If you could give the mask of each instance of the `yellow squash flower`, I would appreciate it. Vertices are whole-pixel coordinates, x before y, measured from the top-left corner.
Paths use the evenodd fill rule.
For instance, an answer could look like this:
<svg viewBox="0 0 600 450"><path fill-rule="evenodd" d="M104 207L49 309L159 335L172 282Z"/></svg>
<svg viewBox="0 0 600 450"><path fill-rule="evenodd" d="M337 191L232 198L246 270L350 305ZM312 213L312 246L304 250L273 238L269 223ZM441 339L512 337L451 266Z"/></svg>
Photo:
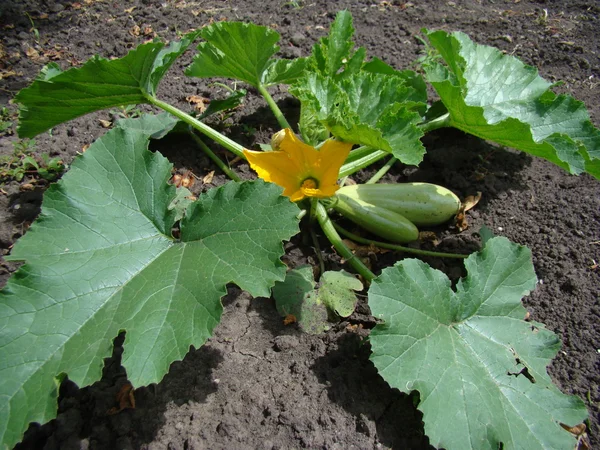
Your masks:
<svg viewBox="0 0 600 450"><path fill-rule="evenodd" d="M339 187L337 181L340 168L349 154L352 144L329 139L318 150L304 143L289 129L285 129L283 138L279 144L279 149L269 152L244 150L245 155L252 168L257 172L259 177L267 181L275 183L284 188L283 195L290 197L291 201L299 201L307 197L327 198L333 196Z"/></svg>

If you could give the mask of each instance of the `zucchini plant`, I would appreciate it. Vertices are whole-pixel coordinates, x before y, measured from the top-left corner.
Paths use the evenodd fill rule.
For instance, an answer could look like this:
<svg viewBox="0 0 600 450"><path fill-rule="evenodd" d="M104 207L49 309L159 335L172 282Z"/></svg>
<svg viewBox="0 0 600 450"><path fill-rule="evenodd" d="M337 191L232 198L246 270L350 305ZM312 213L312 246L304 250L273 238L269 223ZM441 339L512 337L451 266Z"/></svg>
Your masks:
<svg viewBox="0 0 600 450"><path fill-rule="evenodd" d="M66 121L97 110L132 104L153 104L165 113L123 120L74 161L66 175L46 192L40 216L14 247L9 259L25 262L0 294L0 439L5 449L17 443L30 422L45 422L56 415L57 384L66 376L81 386L96 382L117 333L127 331L122 362L134 387L160 381L173 361L182 359L191 345L199 347L208 339L221 316L226 283L234 283L254 296L268 296L276 283L275 295L298 283L303 286L297 301L323 305L335 314L349 315L358 280L349 274L323 275L318 288L305 271L285 273L282 242L297 234L301 217L306 216L312 231L317 223L343 259L368 285L368 304L381 322L371 333L372 359L385 381L400 390L419 390L426 431L433 444L450 449L483 448L573 448L576 440L560 426L582 423L587 414L581 399L562 394L550 381L545 368L561 346L558 338L539 323L525 322L521 300L537 283L529 250L500 237L486 240L481 251L464 259L468 275L452 290L447 276L416 259L403 259L376 277L346 245L333 208L379 236L400 243L418 238L417 227L442 223L459 208L457 197L443 188L427 185L372 185L339 187L338 181L386 157L388 161L372 182L396 162L419 165L425 152L420 137L432 130L447 126L542 157L575 174L585 172L600 178L600 133L592 124L583 104L566 95L556 95L534 69L494 48L475 44L463 33L425 32L435 56L422 61L423 75L410 70L398 70L354 47L351 15L343 10L307 58L276 59L278 33L266 27L236 22L218 22L168 45L158 41L142 44L120 59L93 58L80 67L63 71L55 64L47 65L37 79L14 99L20 104L19 136L32 137ZM255 86L271 108L283 131L260 151L249 151L197 118L158 98L159 82L177 58L201 37L188 77L226 77ZM202 141L201 149L234 181L183 202L185 191L168 183L172 166L162 155L148 151L149 139L163 136L180 124L201 133L248 162L262 180L244 182ZM297 136L269 93L268 86L285 83L302 104ZM442 102L433 108L428 101L426 81L437 91ZM277 304L283 312L299 307Z"/></svg>

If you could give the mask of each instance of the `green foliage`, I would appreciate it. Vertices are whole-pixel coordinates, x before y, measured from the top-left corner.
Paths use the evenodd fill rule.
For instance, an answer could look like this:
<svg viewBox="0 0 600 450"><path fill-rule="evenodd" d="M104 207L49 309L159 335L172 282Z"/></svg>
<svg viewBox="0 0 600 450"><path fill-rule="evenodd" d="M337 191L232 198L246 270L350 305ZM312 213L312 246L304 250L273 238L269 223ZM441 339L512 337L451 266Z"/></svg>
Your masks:
<svg viewBox="0 0 600 450"><path fill-rule="evenodd" d="M0 365L0 435L4 443L11 446L18 441L30 421L45 422L56 415L56 377L64 373L81 387L99 379L103 360L111 354L112 339L122 330L127 332L122 362L132 383L139 386L160 381L173 361L183 358L191 345L202 346L219 320L222 309L220 298L226 293L225 284L232 282L256 296L268 296L273 282L284 278L285 268L279 259L283 253L282 241L298 232L297 207L281 195L280 187L260 181L228 184L205 194L189 207L180 225L182 235L178 241L170 235L177 213L168 208L175 196L175 188L167 184L172 167L163 156L147 151L147 134L133 129L115 128L98 140L81 156L75 160L70 171L46 192L40 217L16 245L8 260L26 261L0 295L0 320L2 356Z"/></svg>
<svg viewBox="0 0 600 450"><path fill-rule="evenodd" d="M423 105L421 95L411 87L404 84L403 78L392 75L363 72L353 75L349 75L337 83L329 78L325 78L317 74L310 74L291 88L290 92L302 101L303 113L314 117L333 135L339 139L388 151L404 163L417 165L422 159L425 151L420 139L424 133L416 126L422 120L418 111Z"/></svg>
<svg viewBox="0 0 600 450"><path fill-rule="evenodd" d="M498 49L473 43L465 34L458 32L451 34L442 31L428 32L429 41L440 53L447 65L432 60L425 67L428 79L437 91L450 114L450 125L476 136L527 152L546 159L577 175L585 171L600 179L600 132L591 124L588 112L582 103L566 95L557 95L548 89L553 86L538 75L537 69L527 66L515 57L502 54Z"/></svg>
<svg viewBox="0 0 600 450"><path fill-rule="evenodd" d="M412 71L396 71L378 58L364 64L365 52L362 48L354 51L352 19L349 12L343 10L336 17L328 36L315 45L309 61L310 73L295 83L289 91L302 102L300 129L304 137L310 142L321 140L328 133L342 140L388 151L405 164L419 164L425 152L420 140L423 134L418 126L426 109L426 86L421 77Z"/></svg>
<svg viewBox="0 0 600 450"><path fill-rule="evenodd" d="M365 50L361 48L351 55L355 43L351 40L354 33L354 29L352 23L352 17L349 11L345 10L337 13L335 20L331 25L329 35L325 37L321 38L320 42L313 47L312 55L310 62L315 72L329 78L339 78L350 73L355 73L360 67L365 55Z"/></svg>
<svg viewBox="0 0 600 450"><path fill-rule="evenodd" d="M111 60L95 57L91 59L79 68L73 68L62 72L56 64L48 65L32 85L20 91L14 99L21 104L18 132L21 137L33 137L59 124L94 111L123 105L149 103L149 98L154 97L160 80L172 64L189 46L197 36L197 32L187 34L181 41L174 42L167 46L160 42L142 44L122 58Z"/></svg>
<svg viewBox="0 0 600 450"><path fill-rule="evenodd" d="M269 28L249 23L235 22L218 22L202 29L201 36L206 42L199 43L198 52L191 66L185 71L188 76L204 78L217 77L231 78L243 81L257 87L291 82L301 76L304 70L305 63L304 59L288 60L278 60L271 57L280 50L276 44L281 36L275 31Z"/></svg>
<svg viewBox="0 0 600 450"><path fill-rule="evenodd" d="M34 156L36 140L23 139L13 143L13 153L10 155L4 155L0 156L0 182L6 182L12 180L21 181L26 174L37 175L49 181L55 180L65 169L65 165L59 157L51 157L46 153L41 153L38 157Z"/></svg>
<svg viewBox="0 0 600 450"><path fill-rule="evenodd" d="M572 426L582 422L587 413L581 399L563 395L552 383L545 369L561 345L558 337L538 323L523 321L526 312L519 299L535 287L536 280L529 250L499 237L488 240L482 252L470 256L465 263L468 276L459 282L454 293L447 276L417 260L404 260L387 269L373 283L369 291L369 304L374 315L385 322L372 330L370 337L373 353L371 358L379 372L390 385L404 391L418 390L421 398L419 409L423 412L426 432L434 446L452 449L496 449L500 447L515 449L574 448L574 438L559 426L561 422Z"/></svg>
<svg viewBox="0 0 600 450"><path fill-rule="evenodd" d="M378 58L367 61L364 48L354 49L352 18L346 10L337 15L328 36L314 46L311 56L293 60L275 59L280 34L265 27L237 22L217 22L166 46L161 42L144 43L120 59L91 58L85 65L62 72L54 62L46 66L35 81L15 97L21 105L19 135L28 138L88 112L125 105L115 126L78 158L67 175L46 192L41 215L8 258L25 262L0 294L0 435L3 446L15 445L30 421L45 422L56 414L57 384L66 376L82 386L99 379L103 359L110 354L113 337L126 330L123 363L134 386L160 381L171 363L183 357L191 345L202 346L220 319L226 284L232 282L256 296L268 296L271 286L280 315L294 314L302 328L314 334L328 329L327 317L351 315L361 283L345 272L325 272L317 285L310 267L290 271L284 279L281 242L298 232L298 207L280 195L280 187L260 181L228 184L209 191L193 202L187 190L168 185L172 166L160 155L147 151L148 140L190 126L243 158L243 147L198 120L240 104L246 92L240 89L223 101L214 101L198 119L156 98L159 80L200 34L204 40L186 73L194 77L231 77L257 87L284 128L287 123L265 87L285 83L301 101L300 130L306 142L318 147L329 135L364 146L351 152L347 163L362 168L389 152L406 164L419 164L425 151L419 139L427 131L449 125L489 140L541 156L576 174L585 171L600 178L600 137L582 104L567 96L557 96L535 70L493 48L476 45L461 33L431 32L429 52L422 60L428 79L443 100L428 108L426 81L412 70L397 70ZM427 432L435 444L451 449L573 447L574 441L556 422L576 424L586 416L581 401L561 394L551 383L544 369L559 347L558 338L535 322L524 322L520 298L535 286L529 251L483 232L485 249L467 260L468 277L452 292L448 278L419 261L406 260L386 270L370 285L369 302L374 313L385 321L372 331L373 361L390 385L402 390L419 389ZM36 161L25 146L5 161L4 170L17 174L31 169L49 177L59 169L57 161L43 156ZM320 225L342 256L369 281L375 277L341 241L322 203L312 204ZM155 116L139 115L133 104L150 103L168 112ZM205 144L201 147L224 172L236 176ZM11 127L2 110L0 127Z"/></svg>
<svg viewBox="0 0 600 450"><path fill-rule="evenodd" d="M200 120L205 118L216 113L233 109L241 105L242 104L247 93L246 89L238 89L231 92L225 99L219 100L211 100L211 101L206 109L198 118Z"/></svg>
<svg viewBox="0 0 600 450"><path fill-rule="evenodd" d="M319 334L329 329L328 317L349 317L354 310L357 300L353 291L359 291L363 288L362 283L352 275L344 271L337 272L331 271L323 273L319 284L314 282L313 270L311 266L303 266L296 269L290 270L283 282L276 282L272 290L278 312L283 316L293 315L301 328L306 332L312 334Z"/></svg>
<svg viewBox="0 0 600 450"><path fill-rule="evenodd" d="M12 127L13 123L12 116L10 112L5 106L0 109L0 135L8 135L13 133Z"/></svg>
<svg viewBox="0 0 600 450"><path fill-rule="evenodd" d="M363 287L362 283L353 275L343 270L338 272L332 271L328 271L323 274L320 281L319 298L328 309L330 311L341 317L348 317L353 313L356 305L357 299L353 291L361 291Z"/></svg>

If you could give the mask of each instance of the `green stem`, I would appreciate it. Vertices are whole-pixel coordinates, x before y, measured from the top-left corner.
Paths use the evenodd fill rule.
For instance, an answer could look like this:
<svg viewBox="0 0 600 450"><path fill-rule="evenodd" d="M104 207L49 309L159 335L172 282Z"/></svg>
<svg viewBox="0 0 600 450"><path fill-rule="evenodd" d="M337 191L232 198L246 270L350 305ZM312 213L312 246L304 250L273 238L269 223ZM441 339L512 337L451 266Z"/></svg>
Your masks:
<svg viewBox="0 0 600 450"><path fill-rule="evenodd" d="M258 89L261 94L266 101L276 118L279 124L283 128L292 128L288 122L270 94L265 86L259 83Z"/></svg>
<svg viewBox="0 0 600 450"><path fill-rule="evenodd" d="M362 244L371 245L378 247L426 256L466 259L469 255L465 254L458 254L439 252L416 249L388 243L362 238L346 230L342 227L334 223L333 226L338 232L350 239Z"/></svg>
<svg viewBox="0 0 600 450"><path fill-rule="evenodd" d="M150 103L168 112L199 131L232 152L237 156L245 160L245 156L243 153L244 147L232 140L228 138L212 128L186 113L171 105L151 96L146 97Z"/></svg>
<svg viewBox="0 0 600 450"><path fill-rule="evenodd" d="M451 114L447 113L430 121L422 123L418 125L424 133L426 133L440 128L447 127L451 126L451 120L450 115Z"/></svg>
<svg viewBox="0 0 600 450"><path fill-rule="evenodd" d="M318 204L319 204L318 198L315 197L311 197L310 200L309 221L309 225L313 225L316 218Z"/></svg>
<svg viewBox="0 0 600 450"><path fill-rule="evenodd" d="M344 177L352 174L389 155L389 152L382 150L378 150L372 149L367 155L349 163L345 163L341 168L339 174L339 179Z"/></svg>
<svg viewBox="0 0 600 450"><path fill-rule="evenodd" d="M316 255L319 262L320 273L321 277L325 271L325 267L319 243L315 232L313 227L310 227L310 232L315 250Z"/></svg>
<svg viewBox="0 0 600 450"><path fill-rule="evenodd" d="M348 164L357 160L365 156L369 155L375 151L375 149L371 147L365 146L361 146L353 150L351 150L344 164Z"/></svg>
<svg viewBox="0 0 600 450"><path fill-rule="evenodd" d="M392 156L388 162L373 175L365 184L374 184L378 182L391 168L395 163L398 159L396 157Z"/></svg>
<svg viewBox="0 0 600 450"><path fill-rule="evenodd" d="M237 174L230 169L208 146L204 143L200 137L196 135L190 127L190 133L192 137L199 146L212 161L221 170L231 179L235 181L241 181Z"/></svg>
<svg viewBox="0 0 600 450"><path fill-rule="evenodd" d="M317 203L316 212L317 219L323 231L336 250L363 278L369 282L376 278L375 274L368 269L360 259L353 254L349 248L345 245L329 217L325 208L321 203Z"/></svg>

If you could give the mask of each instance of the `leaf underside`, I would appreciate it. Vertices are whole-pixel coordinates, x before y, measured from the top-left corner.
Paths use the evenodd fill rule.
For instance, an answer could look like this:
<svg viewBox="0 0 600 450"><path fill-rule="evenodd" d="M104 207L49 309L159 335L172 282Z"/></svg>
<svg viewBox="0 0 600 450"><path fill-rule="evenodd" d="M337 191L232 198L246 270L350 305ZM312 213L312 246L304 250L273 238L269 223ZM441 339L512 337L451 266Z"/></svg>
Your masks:
<svg viewBox="0 0 600 450"><path fill-rule="evenodd" d="M526 65L516 58L502 53L497 48L474 44L465 34L458 32L450 34L443 31L427 33L431 43L439 52L448 66L432 61L425 67L428 79L437 91L450 114L451 125L471 134L544 158L577 175L585 171L600 179L600 131L593 126L584 104L566 95L557 95L550 91L551 84L539 76L536 68Z"/></svg>
<svg viewBox="0 0 600 450"><path fill-rule="evenodd" d="M167 184L172 166L163 156L147 151L148 135L165 125L159 121L142 132L130 127L112 129L73 163L70 171L45 194L41 215L15 246L9 259L26 261L0 293L0 441L12 447L21 437L29 422L45 422L56 416L57 394L54 378L64 372L81 387L100 379L103 358L110 356L113 338L122 330L127 331L122 363L133 386L139 386L160 381L173 361L182 359L192 345L199 347L205 342L220 319L222 308L220 299L226 292L226 284L232 282L255 296L268 296L271 286L285 275L282 240L288 239L298 231L297 206L281 195L281 189L275 185L258 181L228 184L209 191L191 205L181 223L181 237L179 241L170 237L176 211L168 209L175 196L175 188Z"/></svg>
<svg viewBox="0 0 600 450"><path fill-rule="evenodd" d="M403 391L419 390L425 430L433 445L451 450L478 449L498 449L501 443L506 448L514 449L575 448L575 438L559 426L561 422L572 426L582 422L588 414L580 398L562 394L552 383L545 369L560 347L559 338L540 324L523 320L526 312L519 299L534 288L536 280L529 250L511 243L506 238L494 238L488 241L482 252L471 255L466 261L468 276L459 282L455 292L451 289L449 278L418 260L404 260L385 270L373 283L369 292L369 304L374 315L385 321L373 329L370 338L373 352L371 358L379 372L390 385Z"/></svg>

